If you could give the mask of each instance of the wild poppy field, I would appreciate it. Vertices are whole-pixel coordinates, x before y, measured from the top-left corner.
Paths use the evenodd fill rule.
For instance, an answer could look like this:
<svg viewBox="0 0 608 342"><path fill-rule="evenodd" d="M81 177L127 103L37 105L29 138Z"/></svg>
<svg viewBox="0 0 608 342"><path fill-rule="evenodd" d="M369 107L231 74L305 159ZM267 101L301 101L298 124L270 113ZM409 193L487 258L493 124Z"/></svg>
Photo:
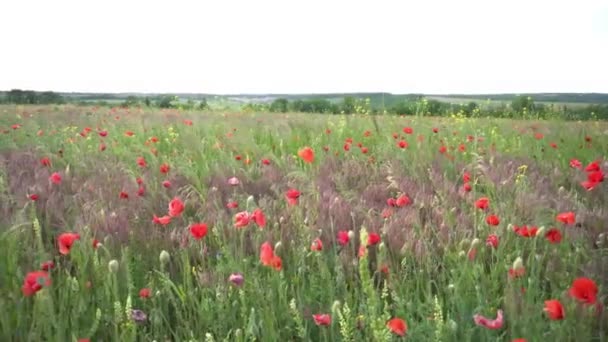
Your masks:
<svg viewBox="0 0 608 342"><path fill-rule="evenodd" d="M608 124L600 122L518 121L513 120L350 115L234 113L200 113L188 111L64 106L3 106L0 112L0 341L605 341L608 337L608 194L604 175L608 168Z"/></svg>

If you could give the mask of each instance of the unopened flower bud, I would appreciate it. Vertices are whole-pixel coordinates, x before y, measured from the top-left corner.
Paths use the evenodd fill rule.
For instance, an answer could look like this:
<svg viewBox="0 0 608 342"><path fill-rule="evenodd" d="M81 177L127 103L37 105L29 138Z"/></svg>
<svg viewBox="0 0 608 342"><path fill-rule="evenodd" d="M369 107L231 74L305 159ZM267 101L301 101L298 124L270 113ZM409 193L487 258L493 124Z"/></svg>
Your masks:
<svg viewBox="0 0 608 342"><path fill-rule="evenodd" d="M545 226L541 226L537 231L536 236L539 237L537 236L543 237L546 229Z"/></svg>
<svg viewBox="0 0 608 342"><path fill-rule="evenodd" d="M116 273L117 272L119 268L119 264L117 260L113 259L108 264L109 271L112 273Z"/></svg>
<svg viewBox="0 0 608 342"><path fill-rule="evenodd" d="M161 264L167 264L170 260L170 255L167 251L163 250L162 250L159 257Z"/></svg>
<svg viewBox="0 0 608 342"><path fill-rule="evenodd" d="M348 231L348 236L350 240L354 239L355 237L355 232L351 230Z"/></svg>
<svg viewBox="0 0 608 342"><path fill-rule="evenodd" d="M513 264L513 269L515 270L519 270L523 268L524 267L522 258L521 257L517 257Z"/></svg>

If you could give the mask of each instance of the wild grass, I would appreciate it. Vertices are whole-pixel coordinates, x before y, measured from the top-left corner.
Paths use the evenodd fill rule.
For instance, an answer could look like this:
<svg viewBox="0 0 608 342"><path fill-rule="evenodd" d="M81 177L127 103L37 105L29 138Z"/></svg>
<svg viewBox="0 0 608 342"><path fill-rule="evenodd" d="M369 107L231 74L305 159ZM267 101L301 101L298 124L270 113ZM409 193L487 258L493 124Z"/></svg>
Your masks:
<svg viewBox="0 0 608 342"><path fill-rule="evenodd" d="M606 171L608 124L600 122L529 121L379 116L362 116L244 113L204 114L172 110L149 112L138 109L75 107L12 107L0 107L0 308L0 339L4 341L153 341L388 341L402 338L413 341L509 341L513 340L606 341L607 237L608 203L604 181L589 192L579 184L588 178L584 168L593 161ZM599 288L595 304L584 304L569 293L575 278L589 277ZM24 295L23 286L28 273L39 270L47 260L55 264L48 272L51 282L32 295ZM259 209L266 215L266 226L235 227L235 214ZM182 200L185 210L166 225L153 223L153 216L164 217L173 198ZM472 318L477 313L494 319L498 310L504 310L504 320L496 330L477 325ZM559 300L566 312L562 320L552 320L544 309L546 300ZM57 238L66 231L80 234L68 253L61 255ZM267 241L283 267L264 266L260 253ZM400 337L386 325L394 317L407 322L406 336ZM209 231L200 241L193 238L189 226L205 222ZM513 228L524 225L540 228L535 237L520 237ZM306 163L297 153L306 145L315 151L314 163ZM566 211L575 213L574 224L563 224L555 216ZM545 235L553 227L562 233L561 243L551 243ZM391 207L386 201L406 195L412 203ZM289 204L285 192L295 188L301 193L295 205ZM326 326L312 318L317 314L330 314L331 322ZM477 198L489 198L489 209L476 209ZM497 226L488 225L485 218L492 213L501 219ZM491 234L499 238L497 249L485 243ZM62 179L60 184L51 183L49 177L57 171ZM463 191L465 174L470 175L470 192ZM582 162L582 170L569 166L572 158ZM381 242L369 245L369 235L378 234ZM508 273L523 266L525 270L515 278ZM347 244L340 243L339 234L351 237ZM160 171L161 163L170 166L167 174ZM144 157L147 166L138 165L137 158ZM239 185L228 184L231 177L239 179ZM238 202L238 208L227 208L228 202ZM401 140L407 141L408 148L398 147ZM41 165L46 156L51 165Z"/></svg>

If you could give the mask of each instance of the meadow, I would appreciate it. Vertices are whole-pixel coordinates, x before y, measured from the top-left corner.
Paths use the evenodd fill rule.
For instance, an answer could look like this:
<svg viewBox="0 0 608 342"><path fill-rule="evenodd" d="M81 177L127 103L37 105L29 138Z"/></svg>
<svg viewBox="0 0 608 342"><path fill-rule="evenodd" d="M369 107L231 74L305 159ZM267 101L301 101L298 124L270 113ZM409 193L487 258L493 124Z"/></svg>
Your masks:
<svg viewBox="0 0 608 342"><path fill-rule="evenodd" d="M608 288L608 195L603 173L608 169L608 122L521 121L501 119L441 118L414 116L328 115L286 113L202 113L193 111L61 106L0 106L0 341L601 341L608 340L607 292Z"/></svg>

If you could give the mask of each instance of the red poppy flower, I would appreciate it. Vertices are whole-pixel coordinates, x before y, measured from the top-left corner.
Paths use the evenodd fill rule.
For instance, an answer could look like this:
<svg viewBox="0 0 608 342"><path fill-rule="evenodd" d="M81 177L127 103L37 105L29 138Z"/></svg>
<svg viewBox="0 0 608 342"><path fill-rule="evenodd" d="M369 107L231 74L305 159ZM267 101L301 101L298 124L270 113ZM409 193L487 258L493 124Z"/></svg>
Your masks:
<svg viewBox="0 0 608 342"><path fill-rule="evenodd" d="M252 213L250 217L258 226L258 227L262 228L265 227L266 223L266 219L265 215L261 209L257 208Z"/></svg>
<svg viewBox="0 0 608 342"><path fill-rule="evenodd" d="M316 325L319 326L329 326L331 323L331 316L328 314L313 314L313 319Z"/></svg>
<svg viewBox="0 0 608 342"><path fill-rule="evenodd" d="M350 144L346 143L343 145L344 152L345 151L349 151L350 149Z"/></svg>
<svg viewBox="0 0 608 342"><path fill-rule="evenodd" d="M193 124L192 120L185 119L184 121L183 119L183 123L188 126L192 126Z"/></svg>
<svg viewBox="0 0 608 342"><path fill-rule="evenodd" d="M553 320L562 320L565 316L564 309L560 301L558 300L548 300L544 302L544 310L547 314L550 319Z"/></svg>
<svg viewBox="0 0 608 342"><path fill-rule="evenodd" d="M569 295L574 298L585 304L595 304L597 299L598 288L594 281L588 278L581 277L574 280L570 289L569 290Z"/></svg>
<svg viewBox="0 0 608 342"><path fill-rule="evenodd" d="M477 253L477 249L475 248L470 248L467 254L467 259L468 257L469 261L474 261Z"/></svg>
<svg viewBox="0 0 608 342"><path fill-rule="evenodd" d="M350 239L349 236L348 231L341 230L343 231L338 231L337 236L337 242L342 246L344 246L348 244Z"/></svg>
<svg viewBox="0 0 608 342"><path fill-rule="evenodd" d="M360 149L363 154L367 154L368 152L368 148L366 147L361 147L361 149Z"/></svg>
<svg viewBox="0 0 608 342"><path fill-rule="evenodd" d="M588 172L593 172L600 171L599 161L594 161L590 163L585 167L585 171Z"/></svg>
<svg viewBox="0 0 608 342"><path fill-rule="evenodd" d="M145 190L144 186L140 186L138 189L137 194L139 197L143 197L145 194Z"/></svg>
<svg viewBox="0 0 608 342"><path fill-rule="evenodd" d="M398 143L398 147L402 148L403 149L408 147L408 143L404 140L400 140Z"/></svg>
<svg viewBox="0 0 608 342"><path fill-rule="evenodd" d="M471 178L471 176L469 172L464 172L463 177L463 182L466 183L470 182Z"/></svg>
<svg viewBox="0 0 608 342"><path fill-rule="evenodd" d="M499 243L499 238L498 236L494 234L490 234L487 238L486 241L486 245L495 249L498 247Z"/></svg>
<svg viewBox="0 0 608 342"><path fill-rule="evenodd" d="M100 241L95 238L92 241L92 245L93 249L97 249L99 247L100 243Z"/></svg>
<svg viewBox="0 0 608 342"><path fill-rule="evenodd" d="M165 188L170 188L172 184L171 183L169 180L166 180L162 182L162 186Z"/></svg>
<svg viewBox="0 0 608 342"><path fill-rule="evenodd" d="M314 152L312 148L308 147L304 147L298 151L298 155L304 162L309 163L313 163L314 161Z"/></svg>
<svg viewBox="0 0 608 342"><path fill-rule="evenodd" d="M522 267L516 269L512 268L511 267L508 271L509 278L514 279L519 278L525 275L525 267L522 266Z"/></svg>
<svg viewBox="0 0 608 342"><path fill-rule="evenodd" d="M386 208L381 212L381 216L385 219L386 219L392 216L393 212L394 211L390 208Z"/></svg>
<svg viewBox="0 0 608 342"><path fill-rule="evenodd" d="M447 147L445 145L441 145L443 146L440 146L439 151L441 154L445 154L447 151Z"/></svg>
<svg viewBox="0 0 608 342"><path fill-rule="evenodd" d="M465 145L461 143L458 148L458 149L460 152L464 152L466 151L466 147Z"/></svg>
<svg viewBox="0 0 608 342"><path fill-rule="evenodd" d="M386 202L388 206L393 207L397 206L396 205L396 202L394 198L388 198Z"/></svg>
<svg viewBox="0 0 608 342"><path fill-rule="evenodd" d="M144 158L145 157L138 157L137 159L137 163L141 168L142 166L142 168L147 166L147 164Z"/></svg>
<svg viewBox="0 0 608 342"><path fill-rule="evenodd" d="M322 251L323 247L323 245L322 241L318 238L317 238L312 242L311 246L311 250L314 251Z"/></svg>
<svg viewBox="0 0 608 342"><path fill-rule="evenodd" d="M143 299L146 299L150 297L151 295L151 290L148 288L141 288L139 292L139 297Z"/></svg>
<svg viewBox="0 0 608 342"><path fill-rule="evenodd" d="M106 145L104 143L100 143L99 147L99 151L102 152L106 150Z"/></svg>
<svg viewBox="0 0 608 342"><path fill-rule="evenodd" d="M435 128L432 129L433 133L438 133L439 131L439 129L435 127Z"/></svg>
<svg viewBox="0 0 608 342"><path fill-rule="evenodd" d="M408 205L411 204L411 200L410 199L407 195L403 194L396 199L395 204L395 205L399 207L403 207Z"/></svg>
<svg viewBox="0 0 608 342"><path fill-rule="evenodd" d="M125 134L125 136L130 137L134 135L134 132L130 131L126 131Z"/></svg>
<svg viewBox="0 0 608 342"><path fill-rule="evenodd" d="M413 134L413 129L410 127L405 127L404 129L403 127L403 132L406 134Z"/></svg>
<svg viewBox="0 0 608 342"><path fill-rule="evenodd" d="M588 173L587 178L588 181L594 183L598 183L603 182L604 178L604 175L602 171L600 170L596 171L593 171Z"/></svg>
<svg viewBox="0 0 608 342"><path fill-rule="evenodd" d="M472 188L470 184L469 183L465 183L462 188L464 192L468 192L472 191Z"/></svg>
<svg viewBox="0 0 608 342"><path fill-rule="evenodd" d="M168 225L171 221L171 216L167 215L160 217L155 216L157 215L153 215L153 223L163 225Z"/></svg>
<svg viewBox="0 0 608 342"><path fill-rule="evenodd" d="M497 215L491 214L486 217L486 223L490 225L495 226L499 225L500 221L499 217Z"/></svg>
<svg viewBox="0 0 608 342"><path fill-rule="evenodd" d="M260 250L260 259L261 263L265 266L270 266L271 263L274 256L274 253L272 245L268 242L265 242L261 245Z"/></svg>
<svg viewBox="0 0 608 342"><path fill-rule="evenodd" d="M63 233L58 236L57 240L60 254L65 255L69 254L71 248L73 244L76 240L80 239L80 235L76 233Z"/></svg>
<svg viewBox="0 0 608 342"><path fill-rule="evenodd" d="M277 271L280 271L282 268L282 260L279 256L275 255L273 255L273 256L270 263L270 267L271 267Z"/></svg>
<svg viewBox="0 0 608 342"><path fill-rule="evenodd" d="M28 196L30 200L35 201L37 201L39 199L39 195L35 194L32 194Z"/></svg>
<svg viewBox="0 0 608 342"><path fill-rule="evenodd" d="M485 197L481 197L483 198L479 198L475 203L475 207L479 209L485 210L489 208L489 199Z"/></svg>
<svg viewBox="0 0 608 342"><path fill-rule="evenodd" d="M268 159L262 159L262 164L265 165L270 165L270 160Z"/></svg>
<svg viewBox="0 0 608 342"><path fill-rule="evenodd" d="M404 336L406 333L408 328L406 323L403 319L399 318L393 318L387 322L387 326L391 332L399 336Z"/></svg>
<svg viewBox="0 0 608 342"><path fill-rule="evenodd" d="M234 224L236 228L242 228L248 226L250 222L251 217L250 217L248 212L244 211L236 214L234 218L235 223Z"/></svg>
<svg viewBox="0 0 608 342"><path fill-rule="evenodd" d="M543 139L544 135L542 133L538 132L539 133L535 133L535 139L539 140L542 139Z"/></svg>
<svg viewBox="0 0 608 342"><path fill-rule="evenodd" d="M513 229L516 234L523 237L535 237L537 233L538 229L538 227L532 226L529 227L525 225L523 226L518 226L514 225Z"/></svg>
<svg viewBox="0 0 608 342"><path fill-rule="evenodd" d="M561 232L560 230L555 228L550 228L545 235L545 238L551 243L556 244L561 242L562 236Z"/></svg>
<svg viewBox="0 0 608 342"><path fill-rule="evenodd" d="M57 184L57 185L61 184L62 180L62 176L57 172L54 172L49 178L49 179L53 184Z"/></svg>
<svg viewBox="0 0 608 342"><path fill-rule="evenodd" d="M49 261L43 262L40 267L41 270L45 271L49 271L55 267L55 265L54 261L50 260Z"/></svg>
<svg viewBox="0 0 608 342"><path fill-rule="evenodd" d="M526 342L528 341L524 338L517 338L515 339L514 339L510 342Z"/></svg>
<svg viewBox="0 0 608 342"><path fill-rule="evenodd" d="M368 236L367 242L367 246L372 246L377 244L381 242L381 238L379 234L375 233L370 233Z"/></svg>
<svg viewBox="0 0 608 342"><path fill-rule="evenodd" d="M136 179L136 183L139 185L142 185L143 183L143 179L141 177L137 177Z"/></svg>
<svg viewBox="0 0 608 342"><path fill-rule="evenodd" d="M169 171L170 170L170 166L168 164L164 163L162 164L161 164L159 169L162 174L167 174Z"/></svg>
<svg viewBox="0 0 608 342"><path fill-rule="evenodd" d="M552 148L557 149L558 147L556 143L555 142L551 142L550 145Z"/></svg>
<svg viewBox="0 0 608 342"><path fill-rule="evenodd" d="M190 225L189 229L192 237L196 240L200 240L201 239L207 235L208 228L206 224L204 223L196 223L191 225Z"/></svg>
<svg viewBox="0 0 608 342"><path fill-rule="evenodd" d="M48 273L45 271L36 271L32 272L29 272L26 276L22 287L22 291L23 295L27 297L33 295L44 287L47 287L51 285L51 280Z"/></svg>
<svg viewBox="0 0 608 342"><path fill-rule="evenodd" d="M154 136L152 136L149 140L153 143L157 143L159 141L158 137Z"/></svg>
<svg viewBox="0 0 608 342"><path fill-rule="evenodd" d="M100 137L106 137L108 134L108 132L104 130L103 131L99 131L98 133Z"/></svg>
<svg viewBox="0 0 608 342"><path fill-rule="evenodd" d="M121 191L119 195L119 198L122 199L128 199L129 197L128 193L127 193L123 191Z"/></svg>
<svg viewBox="0 0 608 342"><path fill-rule="evenodd" d="M41 166L49 167L51 166L51 162L49 158L48 157L45 157L41 158L40 163L43 165Z"/></svg>
<svg viewBox="0 0 608 342"><path fill-rule="evenodd" d="M289 189L286 193L286 197L289 204L292 205L296 205L298 202L298 198L299 198L301 194L298 190L294 189Z"/></svg>
<svg viewBox="0 0 608 342"><path fill-rule="evenodd" d="M185 208L184 204L177 196L170 201L168 211L169 216L174 217L178 217L181 215Z"/></svg>
<svg viewBox="0 0 608 342"><path fill-rule="evenodd" d="M592 190L598 185L599 185L599 182L584 181L580 183L587 191L591 191Z"/></svg>
<svg viewBox="0 0 608 342"><path fill-rule="evenodd" d="M570 167L578 169L580 169L582 168L582 164L579 160L575 159L571 159L569 163Z"/></svg>
<svg viewBox="0 0 608 342"><path fill-rule="evenodd" d="M575 213L573 212L566 212L562 213L559 213L556 217L556 219L557 221L567 225L571 225L575 223Z"/></svg>
<svg viewBox="0 0 608 342"><path fill-rule="evenodd" d="M473 318L476 325L484 327L493 330L502 328L502 327L504 323L503 311L499 309L497 312L497 316L496 319L490 319L481 315L477 314L474 315Z"/></svg>

